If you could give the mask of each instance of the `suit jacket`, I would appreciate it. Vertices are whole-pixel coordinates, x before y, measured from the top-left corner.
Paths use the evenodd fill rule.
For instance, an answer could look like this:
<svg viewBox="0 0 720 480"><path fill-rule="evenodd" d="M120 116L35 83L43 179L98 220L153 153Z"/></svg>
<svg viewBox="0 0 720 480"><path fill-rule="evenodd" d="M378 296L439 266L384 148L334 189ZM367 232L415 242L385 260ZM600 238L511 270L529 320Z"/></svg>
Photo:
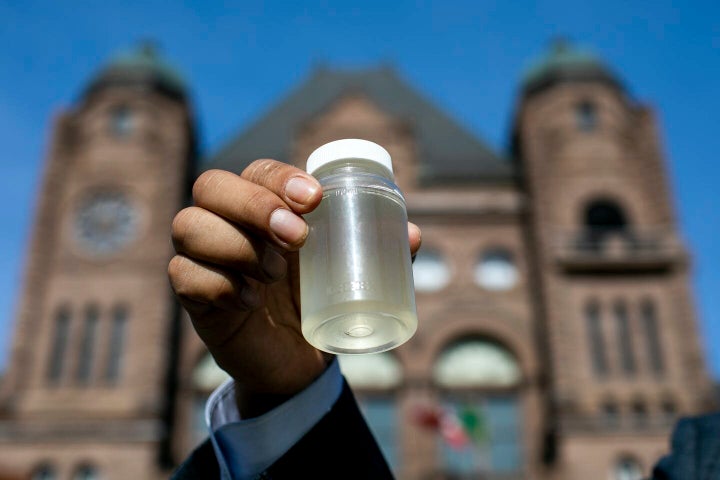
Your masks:
<svg viewBox="0 0 720 480"><path fill-rule="evenodd" d="M676 426L671 443L671 453L660 460L656 465L653 471L652 480L720 480L720 414L713 414L697 417L681 419Z"/></svg>
<svg viewBox="0 0 720 480"><path fill-rule="evenodd" d="M361 414L350 388L344 383L342 393L333 408L295 445L282 457L258 478L268 480L304 479L391 480L393 476ZM653 469L651 480L720 480L720 414L681 419L672 434L671 453L660 460ZM211 442L207 440L173 473L172 480L211 480L220 478L219 468Z"/></svg>
<svg viewBox="0 0 720 480"><path fill-rule="evenodd" d="M392 480L393 476L375 440L359 410L349 386L344 382L343 389L338 400L330 411L296 444L269 468L257 478L266 480L305 479ZM171 480L212 480L220 478L220 471L211 441L206 439L172 475Z"/></svg>

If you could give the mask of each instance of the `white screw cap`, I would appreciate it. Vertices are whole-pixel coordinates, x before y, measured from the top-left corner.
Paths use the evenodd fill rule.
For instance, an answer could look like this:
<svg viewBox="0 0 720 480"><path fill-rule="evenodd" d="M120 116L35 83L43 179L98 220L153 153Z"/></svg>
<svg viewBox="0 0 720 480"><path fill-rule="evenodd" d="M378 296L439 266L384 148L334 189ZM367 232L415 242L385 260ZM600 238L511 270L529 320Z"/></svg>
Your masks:
<svg viewBox="0 0 720 480"><path fill-rule="evenodd" d="M308 158L306 170L311 174L321 167L335 161L347 159L360 159L372 161L379 163L393 173L391 156L382 146L370 141L359 139L343 139L328 143L316 149Z"/></svg>

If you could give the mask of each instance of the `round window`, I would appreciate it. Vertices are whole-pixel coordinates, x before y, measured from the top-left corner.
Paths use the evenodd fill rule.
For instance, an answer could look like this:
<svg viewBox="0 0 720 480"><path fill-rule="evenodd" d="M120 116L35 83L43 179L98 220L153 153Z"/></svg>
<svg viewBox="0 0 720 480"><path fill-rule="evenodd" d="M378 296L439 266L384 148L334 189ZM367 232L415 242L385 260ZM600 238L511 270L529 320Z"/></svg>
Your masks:
<svg viewBox="0 0 720 480"><path fill-rule="evenodd" d="M88 253L98 255L105 255L113 253L125 246L133 240L137 232L139 221L139 213L127 196L122 193L114 191L100 191L85 199L76 212L74 229L76 239L80 247Z"/></svg>
<svg viewBox="0 0 720 480"><path fill-rule="evenodd" d="M427 250L418 253L413 264L413 273L415 289L421 292L431 292L440 290L445 287L449 283L451 276L449 266L438 252L433 250Z"/></svg>
<svg viewBox="0 0 720 480"><path fill-rule="evenodd" d="M476 283L485 289L496 291L507 290L515 286L518 280L518 273L511 254L505 250L492 250L485 253L476 265L474 274Z"/></svg>

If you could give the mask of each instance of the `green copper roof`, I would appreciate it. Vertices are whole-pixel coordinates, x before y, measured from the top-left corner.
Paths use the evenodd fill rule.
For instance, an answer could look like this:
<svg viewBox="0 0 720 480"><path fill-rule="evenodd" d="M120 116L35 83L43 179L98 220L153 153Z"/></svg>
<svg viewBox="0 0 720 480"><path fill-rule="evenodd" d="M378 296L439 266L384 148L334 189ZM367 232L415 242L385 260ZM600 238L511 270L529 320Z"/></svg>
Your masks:
<svg viewBox="0 0 720 480"><path fill-rule="evenodd" d="M119 54L109 62L96 76L87 88L86 93L111 85L142 86L156 89L175 97L184 98L187 90L185 82L179 73L161 57L155 45L149 42L143 42L133 50Z"/></svg>
<svg viewBox="0 0 720 480"><path fill-rule="evenodd" d="M551 48L528 69L523 76L522 83L522 89L525 94L530 94L556 83L567 81L598 81L608 83L617 87L621 86L618 80L610 69L595 55L591 52L577 47L564 40L557 40L552 44Z"/></svg>

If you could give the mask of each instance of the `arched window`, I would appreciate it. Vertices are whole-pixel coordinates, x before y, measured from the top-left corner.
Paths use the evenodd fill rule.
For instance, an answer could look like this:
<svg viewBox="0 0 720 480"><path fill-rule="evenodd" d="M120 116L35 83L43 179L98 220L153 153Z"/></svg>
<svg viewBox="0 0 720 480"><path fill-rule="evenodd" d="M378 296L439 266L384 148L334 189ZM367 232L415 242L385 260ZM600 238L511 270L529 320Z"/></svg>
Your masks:
<svg viewBox="0 0 720 480"><path fill-rule="evenodd" d="M99 480L100 476L97 468L91 465L85 465L80 466L76 469L72 477L72 480Z"/></svg>
<svg viewBox="0 0 720 480"><path fill-rule="evenodd" d="M508 250L501 248L496 248L484 252L475 267L474 275L476 283L487 290L496 291L508 290L515 286L518 280L518 272L514 262L512 254Z"/></svg>
<svg viewBox="0 0 720 480"><path fill-rule="evenodd" d="M55 316L54 335L48 364L47 375L48 380L53 383L57 383L62 378L65 366L69 335L71 317L69 308L66 306L61 306L57 311Z"/></svg>
<svg viewBox="0 0 720 480"><path fill-rule="evenodd" d="M623 372L627 375L633 375L636 371L636 365L630 326L628 315L627 307L624 302L617 302L614 306L614 312L616 323L617 340L619 349L620 358L620 362Z"/></svg>
<svg viewBox="0 0 720 480"><path fill-rule="evenodd" d="M34 469L30 477L31 480L56 480L58 477L55 469L50 463L44 462Z"/></svg>
<svg viewBox="0 0 720 480"><path fill-rule="evenodd" d="M647 351L648 361L653 373L659 376L664 373L664 361L660 338L657 316L655 306L651 300L645 300L641 306L641 315L643 328L647 345Z"/></svg>
<svg viewBox="0 0 720 480"><path fill-rule="evenodd" d="M627 236L627 222L626 217L623 211L617 203L608 199L596 199L588 204L585 209L583 221L585 230L583 244L586 248L593 249L599 249L603 246L603 242L610 236L615 236L619 234Z"/></svg>
<svg viewBox="0 0 720 480"><path fill-rule="evenodd" d="M661 410L664 421L668 424L673 423L677 418L677 407L674 401L670 398L665 398L661 404Z"/></svg>
<svg viewBox="0 0 720 480"><path fill-rule="evenodd" d="M617 404L613 399L608 399L603 403L602 408L602 423L604 427L611 428L619 428L621 421L619 409Z"/></svg>
<svg viewBox="0 0 720 480"><path fill-rule="evenodd" d="M128 107L123 105L124 106L119 106L113 109L110 114L110 130L112 135L117 138L122 139L129 137L134 129L135 123L135 116L132 110Z"/></svg>
<svg viewBox="0 0 720 480"><path fill-rule="evenodd" d="M205 405L210 393L231 377L219 367L212 356L208 353L202 357L194 369L192 375L193 398L192 411L192 418L190 423L192 444L193 447L199 445L208 435L208 429L205 420Z"/></svg>
<svg viewBox="0 0 720 480"><path fill-rule="evenodd" d="M639 462L633 456L623 456L618 459L613 467L612 476L612 480L643 480L642 468Z"/></svg>
<svg viewBox="0 0 720 480"><path fill-rule="evenodd" d="M434 366L433 375L435 382L443 388L495 388L512 387L518 384L521 378L521 372L513 354L503 347L491 341L478 339L459 342L446 349L440 356Z"/></svg>
<svg viewBox="0 0 720 480"><path fill-rule="evenodd" d="M403 378L402 366L393 354L386 352L364 355L339 355L338 358L343 374L358 396L360 408L382 451L391 468L395 470L400 467L399 448L399 427L398 408L396 394L397 388L401 386Z"/></svg>
<svg viewBox="0 0 720 480"><path fill-rule="evenodd" d="M598 303L593 301L588 303L585 307L584 315L588 334L589 348L593 372L600 378L608 374L608 364L605 340L603 332L600 307Z"/></svg>
<svg viewBox="0 0 720 480"><path fill-rule="evenodd" d="M632 402L631 408L632 418L634 426L638 428L645 428L648 424L648 411L646 403L641 399L637 399Z"/></svg>
<svg viewBox="0 0 720 480"><path fill-rule="evenodd" d="M470 476L519 473L522 469L520 410L516 390L521 380L521 371L513 354L495 342L484 339L468 339L452 344L440 354L433 369L434 382L442 388L443 427L437 438L446 476ZM453 428L445 428L448 424Z"/></svg>
<svg viewBox="0 0 720 480"><path fill-rule="evenodd" d="M89 305L86 309L85 314L83 335L79 353L78 366L76 373L76 377L79 382L83 384L87 384L91 378L94 364L93 360L96 343L96 337L99 318L99 308L95 305Z"/></svg>
<svg viewBox="0 0 720 480"><path fill-rule="evenodd" d="M119 378L121 373L122 357L128 318L128 310L126 306L122 305L118 305L113 309L112 313L109 344L107 360L105 366L105 380L109 383L115 383Z"/></svg>
<svg viewBox="0 0 720 480"><path fill-rule="evenodd" d="M621 208L613 200L603 199L592 201L586 208L585 213L585 224L589 229L598 230L621 230L627 227L627 223L625 215Z"/></svg>
<svg viewBox="0 0 720 480"><path fill-rule="evenodd" d="M597 108L593 102L586 100L576 104L575 115L577 128L582 131L591 131L595 129L598 123Z"/></svg>
<svg viewBox="0 0 720 480"><path fill-rule="evenodd" d="M432 292L440 290L449 284L451 277L450 269L445 260L438 251L430 249L426 249L418 252L413 265L413 274L415 289L419 292Z"/></svg>

